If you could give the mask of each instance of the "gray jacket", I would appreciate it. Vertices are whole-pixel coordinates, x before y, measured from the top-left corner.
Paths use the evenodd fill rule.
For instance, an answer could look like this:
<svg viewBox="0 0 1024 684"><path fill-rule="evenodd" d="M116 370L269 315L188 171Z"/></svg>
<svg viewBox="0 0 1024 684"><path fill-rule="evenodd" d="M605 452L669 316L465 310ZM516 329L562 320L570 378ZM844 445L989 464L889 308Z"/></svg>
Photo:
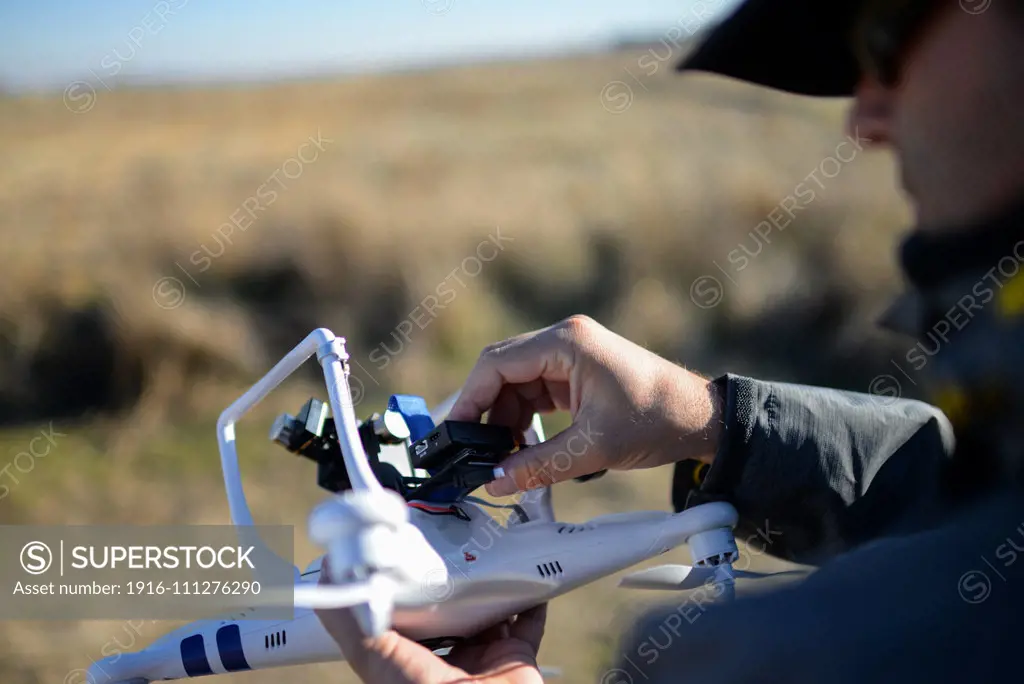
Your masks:
<svg viewBox="0 0 1024 684"><path fill-rule="evenodd" d="M819 567L808 579L778 591L714 605L683 594L639 622L623 641L617 662L603 675L602 684L653 682L907 682L1022 681L1021 665L1012 657L1024 624L1024 402L1024 239L1024 205L971 230L913 234L902 248L902 264L911 288L899 307L898 326L917 340L903 364L920 363L920 378L937 408L922 402L727 376L718 380L726 398L724 441L702 484L690 489L685 476L675 479L677 508L715 499L731 501L741 514L738 538L768 526L773 533L766 552Z"/></svg>

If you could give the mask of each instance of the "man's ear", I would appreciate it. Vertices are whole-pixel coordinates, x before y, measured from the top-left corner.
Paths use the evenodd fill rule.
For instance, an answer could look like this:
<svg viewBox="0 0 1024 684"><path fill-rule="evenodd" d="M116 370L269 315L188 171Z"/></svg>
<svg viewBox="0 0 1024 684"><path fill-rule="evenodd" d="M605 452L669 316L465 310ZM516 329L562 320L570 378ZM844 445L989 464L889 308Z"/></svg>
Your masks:
<svg viewBox="0 0 1024 684"><path fill-rule="evenodd" d="M893 114L895 109L896 95L894 89L885 86L873 79L865 78L858 84L853 102L847 118L847 132L851 136L874 145L887 144L890 140Z"/></svg>

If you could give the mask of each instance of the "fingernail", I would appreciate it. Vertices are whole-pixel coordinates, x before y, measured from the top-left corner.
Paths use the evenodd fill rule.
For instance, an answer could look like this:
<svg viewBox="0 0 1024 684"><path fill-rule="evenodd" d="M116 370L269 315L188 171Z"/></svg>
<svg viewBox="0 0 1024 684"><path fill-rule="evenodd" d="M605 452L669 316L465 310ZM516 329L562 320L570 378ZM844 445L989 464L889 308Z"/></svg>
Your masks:
<svg viewBox="0 0 1024 684"><path fill-rule="evenodd" d="M507 496L515 493L518 489L513 478L505 475L503 469L495 468L495 474L498 478L487 484L486 488L489 494L493 496ZM500 469L502 471L500 476L497 474Z"/></svg>

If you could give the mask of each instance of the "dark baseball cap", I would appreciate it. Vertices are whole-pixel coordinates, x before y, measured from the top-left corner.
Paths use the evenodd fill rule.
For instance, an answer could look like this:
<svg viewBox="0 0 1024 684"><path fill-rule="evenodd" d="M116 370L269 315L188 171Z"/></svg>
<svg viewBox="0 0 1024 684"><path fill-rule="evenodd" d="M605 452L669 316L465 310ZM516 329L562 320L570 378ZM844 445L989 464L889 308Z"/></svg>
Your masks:
<svg viewBox="0 0 1024 684"><path fill-rule="evenodd" d="M858 12L865 0L747 0L711 30L702 43L678 65L677 71L699 71L717 74L800 95L839 97L853 95L861 71L850 43Z"/></svg>

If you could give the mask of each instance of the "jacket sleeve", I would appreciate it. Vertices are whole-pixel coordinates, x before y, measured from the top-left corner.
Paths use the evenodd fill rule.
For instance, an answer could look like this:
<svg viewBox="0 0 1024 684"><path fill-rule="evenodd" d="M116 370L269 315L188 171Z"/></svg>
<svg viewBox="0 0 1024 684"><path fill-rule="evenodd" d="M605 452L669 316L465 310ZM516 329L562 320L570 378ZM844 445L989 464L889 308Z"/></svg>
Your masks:
<svg viewBox="0 0 1024 684"><path fill-rule="evenodd" d="M740 539L758 538L765 552L798 563L816 564L904 524L912 529L942 512L943 477L955 446L951 427L941 410L919 401L783 383L766 382L728 374L716 380L724 399L723 414L724 429L718 452L700 487L680 492L679 469L672 498L688 507L711 500L727 500L737 508L741 519L735 535Z"/></svg>
<svg viewBox="0 0 1024 684"><path fill-rule="evenodd" d="M1020 664L1004 655L1018 648L1024 592L1024 565L1017 552L1024 499L1018 486L951 513L943 524L915 534L878 540L837 558L799 581L753 590L724 603L720 589L710 584L666 597L659 606L641 616L622 638L613 667L600 678L601 684L647 684L692 682L782 684L862 684L866 682L1007 682L1020 680Z"/></svg>

